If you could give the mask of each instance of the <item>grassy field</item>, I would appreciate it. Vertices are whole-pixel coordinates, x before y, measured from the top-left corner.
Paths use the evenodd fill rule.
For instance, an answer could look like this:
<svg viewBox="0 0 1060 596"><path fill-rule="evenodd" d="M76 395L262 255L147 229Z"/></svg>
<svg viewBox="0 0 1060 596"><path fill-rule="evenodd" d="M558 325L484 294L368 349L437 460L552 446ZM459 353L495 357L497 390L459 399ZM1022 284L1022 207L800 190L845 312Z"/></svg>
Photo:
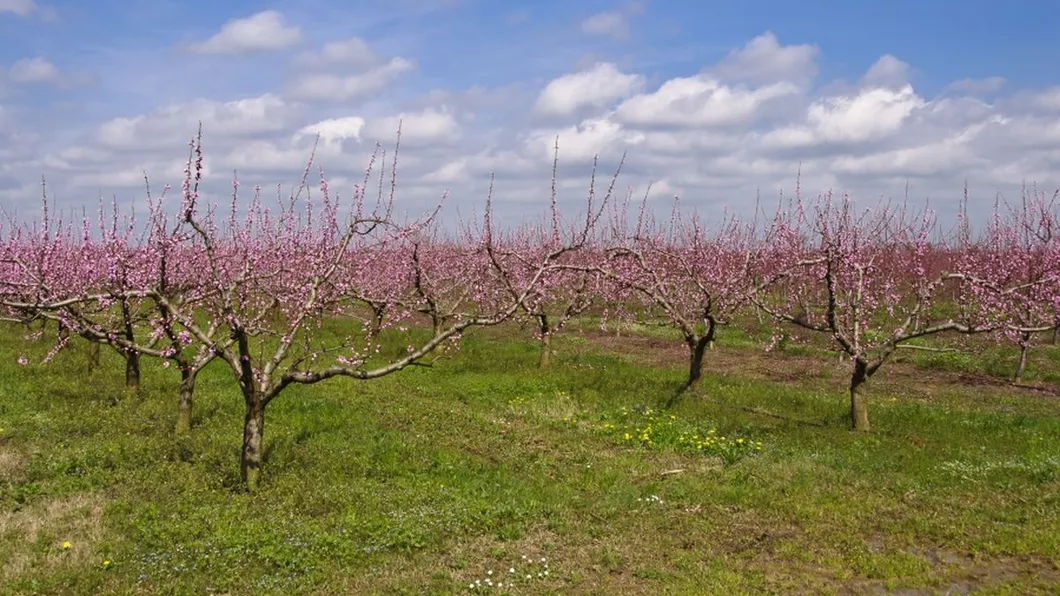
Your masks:
<svg viewBox="0 0 1060 596"><path fill-rule="evenodd" d="M266 425L267 460L262 490L251 495L240 490L238 459L244 405L224 367L214 364L200 375L193 431L184 439L173 438L177 374L147 360L141 397L124 396L118 356L104 353L103 367L87 373L84 345L60 354L53 364L21 367L15 361L23 351L39 360L50 344L22 340L22 330L0 329L0 593L105 594L434 594L461 593L558 594L923 593L1060 594L1060 347L1035 348L1024 386L1012 387L1002 377L1015 364L1014 350L993 347L983 356L906 352L869 384L874 433L856 436L847 430L846 364L817 349L793 346L766 354L763 339L725 329L708 357L703 385L668 411L659 408L686 376L683 346L658 329L627 330L618 338L586 326L558 338L554 370L538 371L536 345L514 327L476 331L454 358L371 382L344 380L290 390L269 407Z"/></svg>

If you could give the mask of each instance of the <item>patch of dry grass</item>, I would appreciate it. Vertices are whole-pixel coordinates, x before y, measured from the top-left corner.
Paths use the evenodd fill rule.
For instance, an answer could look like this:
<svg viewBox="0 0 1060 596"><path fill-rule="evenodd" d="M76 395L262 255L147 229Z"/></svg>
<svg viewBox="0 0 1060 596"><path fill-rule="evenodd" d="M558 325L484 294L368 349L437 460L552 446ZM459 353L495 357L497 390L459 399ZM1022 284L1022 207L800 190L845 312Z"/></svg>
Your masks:
<svg viewBox="0 0 1060 596"><path fill-rule="evenodd" d="M24 478L25 472L26 458L24 454L10 447L0 444L0 482L12 484L19 482Z"/></svg>
<svg viewBox="0 0 1060 596"><path fill-rule="evenodd" d="M15 511L0 511L0 545L21 546L7 550L9 554L0 564L0 581L25 575L35 570L50 572L60 568L80 568L96 563L95 546L103 536L102 509L103 499L97 494L78 494L67 498L43 499ZM64 548L65 541L70 543L69 548Z"/></svg>

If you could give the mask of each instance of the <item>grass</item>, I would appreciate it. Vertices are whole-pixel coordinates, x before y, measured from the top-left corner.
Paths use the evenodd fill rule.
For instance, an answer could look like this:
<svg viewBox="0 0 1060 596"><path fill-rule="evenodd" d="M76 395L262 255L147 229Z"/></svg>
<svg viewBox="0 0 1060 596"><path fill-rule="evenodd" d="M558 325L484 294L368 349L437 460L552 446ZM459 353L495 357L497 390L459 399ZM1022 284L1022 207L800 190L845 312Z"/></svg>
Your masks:
<svg viewBox="0 0 1060 596"><path fill-rule="evenodd" d="M590 330L559 336L554 370L538 371L536 344L511 328L476 331L453 358L371 382L344 380L289 390L268 408L266 426L267 456L263 486L255 495L241 491L237 468L243 402L218 362L200 374L193 430L188 438L173 437L177 374L146 360L141 397L125 397L118 357L105 353L101 368L87 373L84 346L61 353L52 364L17 366L18 355L43 356L49 344L25 341L20 330L0 330L0 568L0 594L120 594L419 594L423 593L598 594L881 593L1055 593L1060 585L1060 396L1007 385L989 374L1009 362L1011 351L958 362L951 354L905 353L868 385L875 433L855 436L846 429L845 366L818 350L803 348L764 353L756 333L722 329L699 391L664 413L658 406L682 383L686 364L679 339L653 328L623 330L621 339ZM1060 374L1056 347L1032 350L1032 378L1043 384ZM980 373L997 382L967 383L968 372Z"/></svg>

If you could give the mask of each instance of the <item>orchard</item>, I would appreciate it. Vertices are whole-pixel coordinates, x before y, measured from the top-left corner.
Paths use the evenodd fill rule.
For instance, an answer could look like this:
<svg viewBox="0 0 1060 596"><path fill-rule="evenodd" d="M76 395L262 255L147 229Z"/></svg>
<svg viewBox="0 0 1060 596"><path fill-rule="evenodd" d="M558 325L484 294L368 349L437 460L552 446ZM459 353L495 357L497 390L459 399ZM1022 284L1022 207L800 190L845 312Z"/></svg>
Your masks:
<svg viewBox="0 0 1060 596"><path fill-rule="evenodd" d="M26 343L52 342L44 357L30 358L16 345L20 365L47 373L53 361L77 347L89 351L89 367L99 367L100 345L122 357L127 400L138 400L144 362L157 362L172 380L167 435L178 441L196 434L196 379L204 369L224 369L226 399L239 400L243 413L238 465L241 490L253 494L268 486L266 412L297 386L335 383L340 377L369 383L416 367L441 376L468 337L486 328L514 328L534 346L536 366L546 378L569 360L563 352L576 345L556 341L585 322L608 337L636 327L658 329L684 353L680 384L648 397L658 404L636 423L629 411L606 424L622 442L653 446L659 441L716 455L729 466L759 447L750 439L731 440L681 426L669 412L689 402L726 402L715 381L706 382L730 335L765 327L772 339L753 348L767 355L797 337L816 351L838 354L846 381L829 392L829 399L849 404L846 424L856 436L880 431L870 423L872 384L902 350L953 352L953 345L1014 344L1020 353L1010 377L1021 380L1036 342L1054 342L1060 323L1060 211L1055 194L1029 188L1014 202L998 199L989 220L977 227L965 213L950 221L908 202L863 204L841 194L761 200L753 216L689 211L676 199L670 212L657 213L620 187L620 168L601 186L595 168L580 213L560 213L555 190L541 202L542 216L509 227L496 223L491 196L485 197L481 216L452 228L439 224L446 202L416 218L399 219L398 152L387 163L380 148L353 189L336 189L311 161L291 194L271 197L233 177L229 204L206 204L200 194L204 157L200 136L193 140L181 187L153 189L146 174L142 218L102 202L92 215L64 219L45 195L39 217L3 220L0 250L0 307L5 325L22 331ZM774 407L766 414L785 421L795 415ZM384 397L401 408L402 394ZM885 433L904 433L891 422ZM481 349L464 358L486 358Z"/></svg>

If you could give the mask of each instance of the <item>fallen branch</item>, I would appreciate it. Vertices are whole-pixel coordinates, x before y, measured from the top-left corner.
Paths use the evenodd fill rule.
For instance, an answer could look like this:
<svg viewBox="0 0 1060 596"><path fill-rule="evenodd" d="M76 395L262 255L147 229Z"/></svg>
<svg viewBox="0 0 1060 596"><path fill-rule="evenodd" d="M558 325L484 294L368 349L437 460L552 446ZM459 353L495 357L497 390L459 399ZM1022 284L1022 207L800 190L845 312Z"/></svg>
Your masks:
<svg viewBox="0 0 1060 596"><path fill-rule="evenodd" d="M949 352L952 353L967 353L962 350L955 348L937 348L908 344L900 344L895 347L902 349L907 349L934 352L945 353Z"/></svg>

